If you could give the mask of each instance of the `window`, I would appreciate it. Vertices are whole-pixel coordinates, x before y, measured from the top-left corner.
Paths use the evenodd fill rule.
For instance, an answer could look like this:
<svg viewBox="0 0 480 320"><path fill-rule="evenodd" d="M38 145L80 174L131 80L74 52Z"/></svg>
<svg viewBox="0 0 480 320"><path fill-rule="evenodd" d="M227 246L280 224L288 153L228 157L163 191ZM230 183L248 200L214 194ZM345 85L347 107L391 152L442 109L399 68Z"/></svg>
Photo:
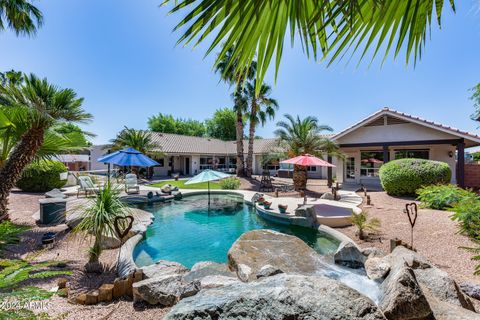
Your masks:
<svg viewBox="0 0 480 320"><path fill-rule="evenodd" d="M208 169L213 169L213 157L200 157L200 165L199 167L200 171Z"/></svg>
<svg viewBox="0 0 480 320"><path fill-rule="evenodd" d="M266 170L272 171L276 171L280 169L280 159L271 159L270 161L264 164L264 168L266 168Z"/></svg>
<svg viewBox="0 0 480 320"><path fill-rule="evenodd" d="M159 163L159 167L164 167L165 161L165 159L163 158L155 160Z"/></svg>
<svg viewBox="0 0 480 320"><path fill-rule="evenodd" d="M346 171L345 175L346 179L353 180L355 179L355 158L353 157L348 157L346 160Z"/></svg>
<svg viewBox="0 0 480 320"><path fill-rule="evenodd" d="M315 172L317 171L317 167L315 166L308 166L307 169L308 172Z"/></svg>
<svg viewBox="0 0 480 320"><path fill-rule="evenodd" d="M404 149L406 150L395 150L395 159L412 158L425 159L429 159L429 151L428 149L424 149L412 150Z"/></svg>
<svg viewBox="0 0 480 320"><path fill-rule="evenodd" d="M361 161L360 176L367 177L378 177L379 173L379 168L383 165L384 161L383 154L383 150L381 151L361 151Z"/></svg>

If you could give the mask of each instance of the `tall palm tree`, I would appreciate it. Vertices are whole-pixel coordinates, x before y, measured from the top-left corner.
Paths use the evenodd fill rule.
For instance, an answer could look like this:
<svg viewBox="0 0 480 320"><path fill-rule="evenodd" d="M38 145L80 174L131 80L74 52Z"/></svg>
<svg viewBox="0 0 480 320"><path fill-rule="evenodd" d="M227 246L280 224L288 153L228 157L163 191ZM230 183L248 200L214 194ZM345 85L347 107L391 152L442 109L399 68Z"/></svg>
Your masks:
<svg viewBox="0 0 480 320"><path fill-rule="evenodd" d="M34 160L45 141L45 135L48 129L60 121L83 122L89 121L93 116L82 109L83 98L78 98L75 92L71 89L61 89L51 84L45 79L41 79L32 74L24 77L24 82L20 85L12 85L0 86L0 103L4 108L17 109L24 113L28 120L28 127L10 153L4 165L0 170L0 220L8 218L7 211L8 197L11 190L19 179L24 168Z"/></svg>
<svg viewBox="0 0 480 320"><path fill-rule="evenodd" d="M249 137L247 159L246 163L247 165L246 173L247 177L251 177L253 172L253 146L255 138L255 133L256 127L259 123L263 126L266 122L268 118L273 119L275 116L275 111L278 110L278 104L276 100L270 97L272 90L270 86L266 84L262 84L258 93L256 91L256 79L255 81L246 83L245 92L245 96L250 107L247 113L247 117L249 120Z"/></svg>
<svg viewBox="0 0 480 320"><path fill-rule="evenodd" d="M222 80L231 85L235 86L232 96L234 103L233 109L236 114L236 143L237 147L236 166L236 172L237 176L245 176L244 163L244 148L243 144L244 134L244 114L248 108L248 104L243 94L243 87L245 80L250 80L254 77L256 69L256 62L251 63L247 68L241 72L237 72L237 61L231 58L235 48L231 48L218 63L215 67L215 72L221 73Z"/></svg>
<svg viewBox="0 0 480 320"><path fill-rule="evenodd" d="M376 0L351 0L347 1L333 0L280 0L276 1L262 0L231 1L225 0L184 0L178 1L166 0L175 4L170 13L181 11L182 18L175 28L185 30L178 41L184 45L195 44L212 39L206 54L213 52L223 42L222 48L215 62L217 64L224 59L229 51L234 48L230 55L231 59L237 61L235 73L242 74L255 58L258 62L257 83L262 83L269 66L274 63L277 75L285 43L290 39L292 46L295 39L299 39L306 54L319 60L327 58L330 63L345 56L347 59L353 56L363 60L370 51L373 58L379 54L385 59L392 49L395 57L404 53L407 64L412 57L415 63L420 57L430 33L432 21L440 27L444 5L455 11L455 1L421 0L398 1Z"/></svg>
<svg viewBox="0 0 480 320"><path fill-rule="evenodd" d="M27 35L35 34L37 30L43 23L43 16L40 10L31 3L31 1L25 0L0 0L0 31L4 31L7 27L12 30L18 35L22 34Z"/></svg>
<svg viewBox="0 0 480 320"><path fill-rule="evenodd" d="M117 136L116 138L111 140L113 146L112 150L120 150L126 147L130 147L135 149L145 154L155 154L155 150L158 149L157 145L153 141L151 135L148 131L138 130L131 128L125 127Z"/></svg>
<svg viewBox="0 0 480 320"><path fill-rule="evenodd" d="M286 151L288 157L293 157L305 154L310 154L319 157L326 153L332 155L339 155L340 151L333 141L321 134L324 131L333 131L332 128L326 125L320 125L317 118L309 116L302 119L298 116L295 118L289 114L285 114L286 121L279 121L277 124L278 129L274 133L283 145L284 144ZM296 190L305 190L307 182L307 167L303 166L294 165L294 171L293 175L294 185Z"/></svg>

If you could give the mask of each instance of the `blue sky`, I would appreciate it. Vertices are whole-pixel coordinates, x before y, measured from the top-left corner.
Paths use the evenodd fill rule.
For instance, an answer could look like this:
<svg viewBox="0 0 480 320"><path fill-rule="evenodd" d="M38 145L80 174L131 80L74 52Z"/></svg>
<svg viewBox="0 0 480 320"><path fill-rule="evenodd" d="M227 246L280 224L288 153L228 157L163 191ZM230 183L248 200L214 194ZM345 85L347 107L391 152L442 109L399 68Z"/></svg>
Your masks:
<svg viewBox="0 0 480 320"><path fill-rule="evenodd" d="M47 77L51 83L75 89L85 100L84 107L96 117L92 123L82 127L97 134L94 143L105 143L124 127L147 128L147 117L161 112L201 120L211 116L217 108L231 106L230 88L217 80L219 76L212 72L213 57L203 58L205 46L195 49L175 45L180 33L172 33L172 28L181 16L167 14L167 9L158 7L160 0L129 1L125 0L44 0L36 3L45 15L45 24L34 38L17 37L10 32L0 33L0 70L16 69ZM358 67L355 62L348 65L343 62L327 69L326 63L308 60L299 46L285 50L278 79L274 87L274 96L281 105L277 118L258 131L263 137L272 137L275 123L285 113L303 116L312 115L339 131L384 106L477 133L477 124L468 119L473 110L468 90L480 81L480 3L476 0L457 1L457 13L453 14L446 8L441 31L433 26L431 39L427 44L422 60L415 66L405 66L402 56L396 61L389 58L382 68L378 62L369 67L367 60ZM270 76L267 81L274 85Z"/></svg>

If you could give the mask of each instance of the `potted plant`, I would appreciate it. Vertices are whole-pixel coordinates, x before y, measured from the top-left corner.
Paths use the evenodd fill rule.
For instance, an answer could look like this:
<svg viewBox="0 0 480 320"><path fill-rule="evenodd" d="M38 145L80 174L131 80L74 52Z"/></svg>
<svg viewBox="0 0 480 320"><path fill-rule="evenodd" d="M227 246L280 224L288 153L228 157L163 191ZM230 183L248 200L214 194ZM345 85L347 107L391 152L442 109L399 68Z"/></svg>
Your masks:
<svg viewBox="0 0 480 320"><path fill-rule="evenodd" d="M257 203L260 205L264 205L263 204L265 201L264 197L261 197L257 199Z"/></svg>
<svg viewBox="0 0 480 320"><path fill-rule="evenodd" d="M280 204L278 206L280 213L282 213L282 214L286 213L286 211L288 207L288 205L284 205Z"/></svg>
<svg viewBox="0 0 480 320"><path fill-rule="evenodd" d="M264 201L263 203L264 209L270 209L270 207L272 203L273 202Z"/></svg>

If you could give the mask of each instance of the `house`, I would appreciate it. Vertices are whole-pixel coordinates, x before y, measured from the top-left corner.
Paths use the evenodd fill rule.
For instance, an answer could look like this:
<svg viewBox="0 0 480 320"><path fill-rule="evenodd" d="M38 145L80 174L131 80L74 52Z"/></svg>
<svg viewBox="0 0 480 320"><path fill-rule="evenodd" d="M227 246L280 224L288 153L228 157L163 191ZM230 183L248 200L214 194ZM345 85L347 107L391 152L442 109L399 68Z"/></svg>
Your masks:
<svg viewBox="0 0 480 320"><path fill-rule="evenodd" d="M337 181L346 183L379 184L379 168L385 163L391 160L403 158L420 158L441 161L446 163L450 166L452 173L451 182L461 186L465 186L465 149L480 145L480 137L476 135L387 108L383 108L357 123L336 134L333 138L346 156L344 160L339 160L336 169Z"/></svg>

